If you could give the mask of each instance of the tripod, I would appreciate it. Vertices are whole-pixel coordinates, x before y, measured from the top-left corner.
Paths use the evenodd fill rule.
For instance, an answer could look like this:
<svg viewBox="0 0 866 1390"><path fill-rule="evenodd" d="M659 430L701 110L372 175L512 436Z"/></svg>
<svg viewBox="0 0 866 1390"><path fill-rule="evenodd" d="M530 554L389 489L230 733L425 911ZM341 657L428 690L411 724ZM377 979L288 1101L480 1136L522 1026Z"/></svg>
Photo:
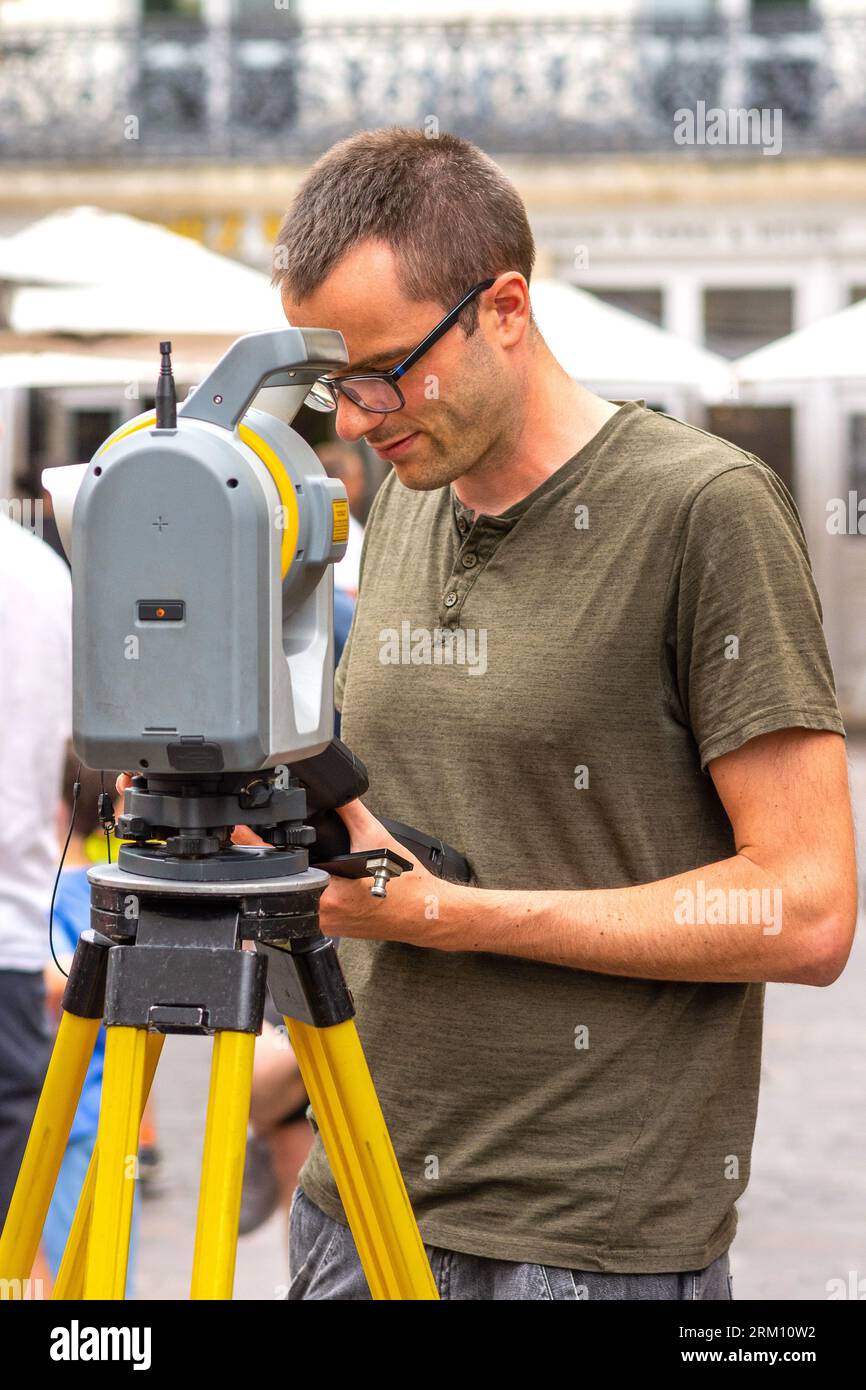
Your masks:
<svg viewBox="0 0 866 1390"><path fill-rule="evenodd" d="M190 1298L227 1300L232 1297L255 1039L261 1030L266 987L285 1023L373 1299L437 1299L438 1294L353 1020L354 1009L333 941L319 931L318 901L329 880L324 865L310 868L302 834L276 830L277 850L206 845L195 827L154 846L146 838L173 813L173 825L213 825L214 795L167 799L139 780L133 808L149 801L160 807L154 818L127 816L118 821L119 833L137 833L139 844L122 847L118 864L90 868L92 926L79 939L62 1003L62 1019L0 1243L0 1278L23 1281L29 1277L101 1020L107 1025L107 1043L97 1139L54 1289L54 1299L123 1299L125 1289L141 1118L167 1034L214 1035ZM373 892L383 895L389 878L412 867L389 849L340 856L326 864L335 873L374 877ZM286 823L297 827L300 790L295 782L290 792L294 814ZM255 811L241 800L243 818L234 795L234 819L255 820ZM195 802L192 814L181 815L174 800ZM275 817L273 790L261 814ZM218 808L230 830L224 798Z"/></svg>

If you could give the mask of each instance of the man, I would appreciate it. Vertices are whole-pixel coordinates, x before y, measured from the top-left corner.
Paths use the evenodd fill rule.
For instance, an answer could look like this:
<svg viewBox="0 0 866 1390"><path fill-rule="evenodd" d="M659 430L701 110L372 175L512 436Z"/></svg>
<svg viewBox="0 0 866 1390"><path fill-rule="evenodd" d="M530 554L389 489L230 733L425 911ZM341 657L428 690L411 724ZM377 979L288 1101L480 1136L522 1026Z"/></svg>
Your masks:
<svg viewBox="0 0 866 1390"><path fill-rule="evenodd" d="M0 1228L5 1220L50 1053L45 1007L43 969L49 956L47 922L54 879L59 861L53 809L60 792L66 742L71 733L71 586L67 566L45 543L6 516L0 515Z"/></svg>
<svg viewBox="0 0 866 1390"><path fill-rule="evenodd" d="M356 849L389 842L374 815L391 815L450 841L471 859L478 886L446 885L417 865L376 902L363 882L332 880L322 900L322 929L341 938L340 957L357 1005L357 1024L441 1296L460 1299L731 1298L728 1254L748 1173L757 1102L764 982L830 985L850 951L856 912L856 877L844 737L803 533L792 499L773 471L732 445L629 401L617 407L568 379L533 324L527 290L535 253L523 203L494 162L463 140L389 128L360 134L328 150L309 173L279 231L275 274L290 323L342 330L350 367L314 388L344 441L364 439L394 466L373 502L365 537L359 601L336 683L345 739L370 769L370 793L342 811ZM317 1138L296 1193L290 1239L291 1299L369 1297L328 1163Z"/></svg>

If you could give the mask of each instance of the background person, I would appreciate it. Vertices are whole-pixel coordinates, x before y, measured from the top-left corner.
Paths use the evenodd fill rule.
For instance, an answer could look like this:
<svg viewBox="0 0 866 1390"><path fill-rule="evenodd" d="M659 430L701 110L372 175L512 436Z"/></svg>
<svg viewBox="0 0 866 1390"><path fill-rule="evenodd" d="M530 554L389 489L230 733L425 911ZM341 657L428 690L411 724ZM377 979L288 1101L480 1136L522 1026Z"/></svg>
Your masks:
<svg viewBox="0 0 866 1390"><path fill-rule="evenodd" d="M53 809L59 796L66 743L71 733L71 589L68 568L41 539L0 513L0 1227L5 1220L50 1055L50 1041L46 1021L43 970L49 957L47 918L58 858Z"/></svg>

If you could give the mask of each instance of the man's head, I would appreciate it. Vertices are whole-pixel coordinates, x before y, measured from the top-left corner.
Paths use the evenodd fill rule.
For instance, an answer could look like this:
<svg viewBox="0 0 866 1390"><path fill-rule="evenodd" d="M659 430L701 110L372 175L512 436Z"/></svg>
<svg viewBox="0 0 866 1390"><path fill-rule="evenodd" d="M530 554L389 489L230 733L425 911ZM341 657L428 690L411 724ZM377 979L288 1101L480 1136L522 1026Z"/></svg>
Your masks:
<svg viewBox="0 0 866 1390"><path fill-rule="evenodd" d="M522 200L496 164L477 147L451 134L429 140L421 130L391 128L362 132L333 146L310 170L282 224L274 252L274 283L279 285L286 317L293 326L336 328L344 334L350 365L334 375L394 367L481 281L496 276L495 283L467 306L454 326L399 380L406 407L391 414L368 413L339 393L336 426L339 437L350 442L362 437L394 465L401 482L415 489L441 488L520 437L529 369L537 337L527 292L536 250ZM393 456L381 451L409 435L409 443Z"/></svg>

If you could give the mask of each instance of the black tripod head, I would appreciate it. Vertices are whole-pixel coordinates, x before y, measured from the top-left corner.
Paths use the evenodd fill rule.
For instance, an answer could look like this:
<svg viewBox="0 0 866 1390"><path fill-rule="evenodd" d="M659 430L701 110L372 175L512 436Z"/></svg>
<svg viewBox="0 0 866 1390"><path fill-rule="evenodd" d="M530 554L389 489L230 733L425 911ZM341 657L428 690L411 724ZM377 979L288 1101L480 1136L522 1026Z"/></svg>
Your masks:
<svg viewBox="0 0 866 1390"><path fill-rule="evenodd" d="M311 865L344 877L374 876L373 892L381 897L389 876L412 869L411 863L389 850L350 852L348 831L335 809L366 793L370 783L363 763L337 738L321 754L291 764L254 772L135 775L125 794L124 813L117 818L115 834L124 841L118 857L119 868L147 876L207 882L252 880L301 873ZM472 873L464 857L441 841L397 822L383 820L384 827L437 876L468 884ZM246 825L271 847L235 845L231 838L235 825Z"/></svg>

